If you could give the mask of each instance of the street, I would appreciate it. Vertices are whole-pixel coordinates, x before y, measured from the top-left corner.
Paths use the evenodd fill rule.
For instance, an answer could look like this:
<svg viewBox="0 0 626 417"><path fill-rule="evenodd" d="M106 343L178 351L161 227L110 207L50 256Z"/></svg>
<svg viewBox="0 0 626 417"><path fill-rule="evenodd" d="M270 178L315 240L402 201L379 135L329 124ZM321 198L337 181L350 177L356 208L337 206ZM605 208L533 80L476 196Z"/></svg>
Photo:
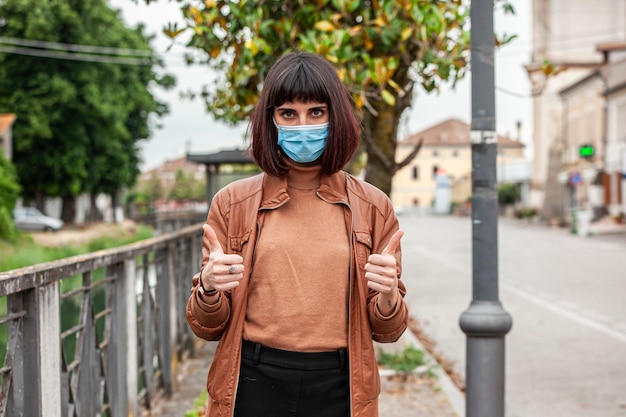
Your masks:
<svg viewBox="0 0 626 417"><path fill-rule="evenodd" d="M503 308L513 316L513 327L506 337L506 417L626 417L626 234L584 238L571 234L567 229L552 229L542 225L532 225L512 219L499 219L499 293ZM458 323L460 315L468 306L472 297L472 252L471 218L464 217L405 214L399 217L401 227L405 232L402 242L403 256L403 279L408 290L407 299L412 315L435 344L436 350L454 363L454 370L465 376L465 350L466 338Z"/></svg>

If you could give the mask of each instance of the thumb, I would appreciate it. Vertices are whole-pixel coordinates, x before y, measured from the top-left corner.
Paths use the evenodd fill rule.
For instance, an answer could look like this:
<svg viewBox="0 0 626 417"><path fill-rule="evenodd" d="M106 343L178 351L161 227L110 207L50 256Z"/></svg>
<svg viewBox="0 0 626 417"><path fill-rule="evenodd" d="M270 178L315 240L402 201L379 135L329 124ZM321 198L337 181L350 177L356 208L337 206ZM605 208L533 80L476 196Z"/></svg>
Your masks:
<svg viewBox="0 0 626 417"><path fill-rule="evenodd" d="M215 232L210 225L204 223L203 227L204 235L208 238L209 249L211 253L218 252L216 253L222 254L224 253L223 249L219 241Z"/></svg>
<svg viewBox="0 0 626 417"><path fill-rule="evenodd" d="M384 255L394 255L400 244L400 241L404 233L402 230L397 230L392 236L390 240L386 246L383 250L381 254Z"/></svg>

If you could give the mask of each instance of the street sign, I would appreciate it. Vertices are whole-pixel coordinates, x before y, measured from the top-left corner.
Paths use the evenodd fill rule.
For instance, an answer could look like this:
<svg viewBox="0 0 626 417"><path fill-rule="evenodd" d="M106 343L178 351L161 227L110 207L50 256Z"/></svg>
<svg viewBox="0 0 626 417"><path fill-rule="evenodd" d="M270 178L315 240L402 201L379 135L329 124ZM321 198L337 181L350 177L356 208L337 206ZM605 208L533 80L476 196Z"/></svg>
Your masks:
<svg viewBox="0 0 626 417"><path fill-rule="evenodd" d="M569 178L569 182L571 186L577 186L581 184L582 180L582 176L580 172L574 172L570 174Z"/></svg>

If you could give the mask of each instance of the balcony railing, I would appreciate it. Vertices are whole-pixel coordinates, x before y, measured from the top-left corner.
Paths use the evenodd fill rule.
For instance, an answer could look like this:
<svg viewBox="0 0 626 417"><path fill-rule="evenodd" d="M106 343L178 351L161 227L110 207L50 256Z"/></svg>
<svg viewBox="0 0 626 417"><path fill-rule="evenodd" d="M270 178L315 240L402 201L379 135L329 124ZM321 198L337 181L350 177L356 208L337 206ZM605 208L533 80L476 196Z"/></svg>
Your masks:
<svg viewBox="0 0 626 417"><path fill-rule="evenodd" d="M1 369L0 416L58 417L137 416L152 408L161 396L168 395L173 389L172 376L178 363L194 352L194 337L185 320L185 305L190 292L191 278L200 265L202 228L197 224L138 243L11 271L0 273L0 317Z"/></svg>

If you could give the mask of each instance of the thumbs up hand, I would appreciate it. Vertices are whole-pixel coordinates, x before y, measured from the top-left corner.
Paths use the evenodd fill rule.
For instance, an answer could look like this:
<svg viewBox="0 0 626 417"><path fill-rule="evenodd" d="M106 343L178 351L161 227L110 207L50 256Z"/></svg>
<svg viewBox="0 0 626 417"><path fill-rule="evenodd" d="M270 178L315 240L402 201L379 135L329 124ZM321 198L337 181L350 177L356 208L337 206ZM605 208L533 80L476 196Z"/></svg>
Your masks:
<svg viewBox="0 0 626 417"><path fill-rule="evenodd" d="M365 276L369 288L380 293L378 300L379 308L383 314L392 312L393 308L396 304L398 295L398 280L395 253L399 247L401 238L405 232L398 230L394 234L381 254L371 254L365 266Z"/></svg>
<svg viewBox="0 0 626 417"><path fill-rule="evenodd" d="M225 254L214 230L208 224L204 224L203 229L204 233L208 240L209 259L202 271L200 278L203 287L207 290L215 289L220 292L229 290L238 286L240 281L243 277L244 268L243 259L240 255L234 254Z"/></svg>

